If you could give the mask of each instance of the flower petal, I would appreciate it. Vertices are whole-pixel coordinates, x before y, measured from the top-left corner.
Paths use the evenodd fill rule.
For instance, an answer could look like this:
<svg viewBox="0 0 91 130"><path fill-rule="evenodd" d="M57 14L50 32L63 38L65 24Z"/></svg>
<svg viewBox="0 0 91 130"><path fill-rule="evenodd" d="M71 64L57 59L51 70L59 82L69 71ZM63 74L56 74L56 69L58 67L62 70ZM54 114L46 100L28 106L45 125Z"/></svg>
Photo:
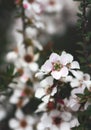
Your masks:
<svg viewBox="0 0 91 130"><path fill-rule="evenodd" d="M19 127L19 121L13 118L14 119L10 119L9 122L9 126L11 129L15 129Z"/></svg>
<svg viewBox="0 0 91 130"><path fill-rule="evenodd" d="M57 80L61 78L62 77L66 77L68 75L68 71L67 67L63 67L60 71L52 71L51 74L53 77L53 78Z"/></svg>
<svg viewBox="0 0 91 130"><path fill-rule="evenodd" d="M23 130L33 130L32 126L28 126Z"/></svg>
<svg viewBox="0 0 91 130"><path fill-rule="evenodd" d="M19 100L19 98L18 98L13 95L13 96L10 97L9 102L13 104L16 104Z"/></svg>
<svg viewBox="0 0 91 130"><path fill-rule="evenodd" d="M38 88L35 93L35 97L40 98L46 94L44 89L42 88Z"/></svg>
<svg viewBox="0 0 91 130"><path fill-rule="evenodd" d="M71 83L70 84L72 88L77 87L81 86L80 85L80 81L76 79L73 79Z"/></svg>
<svg viewBox="0 0 91 130"><path fill-rule="evenodd" d="M52 75L54 79L59 80L60 79L62 75L61 75L60 71L52 71L51 74Z"/></svg>
<svg viewBox="0 0 91 130"><path fill-rule="evenodd" d="M62 77L66 77L68 75L68 71L67 67L63 67L60 72L61 72Z"/></svg>
<svg viewBox="0 0 91 130"><path fill-rule="evenodd" d="M34 118L31 116L26 116L26 120L29 125L33 125L35 122Z"/></svg>
<svg viewBox="0 0 91 130"><path fill-rule="evenodd" d="M64 122L62 122L60 126L60 130L70 130L70 123Z"/></svg>
<svg viewBox="0 0 91 130"><path fill-rule="evenodd" d="M52 118L46 113L44 113L41 119L42 123L44 124L44 126L48 128L49 127L50 128L52 122Z"/></svg>
<svg viewBox="0 0 91 130"><path fill-rule="evenodd" d="M38 106L38 108L35 112L35 113L39 112L46 111L46 109L47 103L44 102L42 103Z"/></svg>
<svg viewBox="0 0 91 130"><path fill-rule="evenodd" d="M51 130L59 130L59 129L56 125L52 125L51 128Z"/></svg>
<svg viewBox="0 0 91 130"><path fill-rule="evenodd" d="M60 61L60 56L58 54L54 53L52 53L49 58L50 62L53 62Z"/></svg>
<svg viewBox="0 0 91 130"><path fill-rule="evenodd" d="M0 107L0 121L2 121L7 115L7 113L5 109Z"/></svg>
<svg viewBox="0 0 91 130"><path fill-rule="evenodd" d="M25 130L21 127L18 128L14 130Z"/></svg>
<svg viewBox="0 0 91 130"><path fill-rule="evenodd" d="M34 72L36 72L38 69L39 68L37 63L33 62L34 63L30 63L29 66L30 70Z"/></svg>
<svg viewBox="0 0 91 130"><path fill-rule="evenodd" d="M17 109L15 114L16 118L20 120L24 118L24 115L21 109Z"/></svg>
<svg viewBox="0 0 91 130"><path fill-rule="evenodd" d="M43 88L50 86L54 85L53 84L53 77L52 76L48 76L48 77L41 81L40 84Z"/></svg>
<svg viewBox="0 0 91 130"><path fill-rule="evenodd" d="M72 117L71 113L69 112L62 112L61 117L64 121L70 121Z"/></svg>
<svg viewBox="0 0 91 130"><path fill-rule="evenodd" d="M73 97L70 97L70 101L69 99L68 102L67 101L66 106L70 108L70 109L74 111L78 111L78 110L80 106L80 105L77 99Z"/></svg>
<svg viewBox="0 0 91 130"><path fill-rule="evenodd" d="M80 69L80 66L78 62L77 61L73 61L71 64L70 68L73 69Z"/></svg>
<svg viewBox="0 0 91 130"><path fill-rule="evenodd" d="M82 80L83 78L83 72L81 71L70 70L70 71L78 80Z"/></svg>
<svg viewBox="0 0 91 130"><path fill-rule="evenodd" d="M71 54L64 52L63 51L60 57L60 60L61 64L66 65L67 63L71 63L73 60L73 56Z"/></svg>
<svg viewBox="0 0 91 130"><path fill-rule="evenodd" d="M17 59L18 55L16 52L12 51L13 52L9 52L6 57L6 60L10 62L13 62Z"/></svg>
<svg viewBox="0 0 91 130"><path fill-rule="evenodd" d="M52 69L52 65L50 61L48 59L41 68L41 71L49 73L47 72L50 72Z"/></svg>
<svg viewBox="0 0 91 130"><path fill-rule="evenodd" d="M48 95L42 98L42 100L43 102L48 103L49 99L50 99L50 95Z"/></svg>
<svg viewBox="0 0 91 130"><path fill-rule="evenodd" d="M71 91L71 94L73 97L77 94L83 94L85 87L86 86L84 86L76 88Z"/></svg>
<svg viewBox="0 0 91 130"><path fill-rule="evenodd" d="M38 122L37 129L38 130L44 130L45 128L44 124L41 122L39 124Z"/></svg>
<svg viewBox="0 0 91 130"><path fill-rule="evenodd" d="M79 123L77 118L74 118L70 123L71 128L74 127L80 126L79 125Z"/></svg>

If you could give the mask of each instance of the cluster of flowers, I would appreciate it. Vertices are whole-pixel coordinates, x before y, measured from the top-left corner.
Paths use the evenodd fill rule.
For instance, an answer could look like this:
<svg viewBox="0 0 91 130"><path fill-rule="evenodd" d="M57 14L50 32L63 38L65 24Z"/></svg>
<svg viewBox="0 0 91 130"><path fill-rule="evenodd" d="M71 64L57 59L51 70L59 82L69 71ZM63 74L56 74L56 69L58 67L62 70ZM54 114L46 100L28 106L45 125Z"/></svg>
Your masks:
<svg viewBox="0 0 91 130"><path fill-rule="evenodd" d="M79 122L76 114L79 110L83 111L87 109L87 108L90 103L88 100L84 103L84 107L80 102L80 98L76 95L79 94L84 94L85 89L87 88L90 93L91 83L90 74L85 74L81 71L79 70L80 66L78 62L74 60L72 55L63 51L60 55L56 53L52 53L49 58L49 59L43 64L39 72L39 67L38 62L40 54L39 52L43 49L43 48L38 40L38 36L39 32L40 29L44 29L45 27L41 20L41 14L46 13L51 13L55 12L57 13L61 11L60 0L23 0L23 7L25 15L25 21L23 21L27 23L26 29L25 27L25 32L24 32L20 34L26 37L24 39L24 37L17 43L17 47L12 51L7 54L6 58L8 62L12 62L14 65L14 74L17 76L12 80L18 84L12 83L10 83L9 87L12 88L13 92L9 99L9 103L14 104L16 107L16 111L14 114L15 117L10 119L9 122L9 127L13 130L34 130L32 129L41 130L70 130L71 128L79 126ZM38 107L34 114L24 114L23 110L22 109L31 99L34 96L39 99L41 99L42 102ZM65 92L69 90L69 85L70 87L70 93L68 97L65 93L65 96L62 96ZM21 7L21 0L16 0L17 5ZM67 86L65 89L65 85ZM32 26L27 26L30 25ZM42 80L41 82L39 81Z"/></svg>
<svg viewBox="0 0 91 130"><path fill-rule="evenodd" d="M85 89L89 89L88 90L90 93L91 86L91 82L90 75L79 70L80 68L80 66L78 62L77 61L73 61L73 56L70 54L63 51L61 55L55 54L57 53L52 53L47 61L42 66L39 72L35 75L41 77L48 76L40 82L40 86L38 90L36 91L35 96L42 99L43 102L39 105L37 110L35 111L37 112L44 111L48 113L43 114L43 115L38 126L38 130L43 130L48 128L51 130L51 129L62 130L70 130L71 128L79 126L79 122L76 115L74 114L72 113L76 113L77 114L78 111L83 111L87 109L88 105L90 105L91 103L87 100L84 104L84 105L81 104L80 99L77 95L80 94L84 94ZM65 96L61 96L66 92L69 91L69 84L71 88L69 96L67 96L67 92ZM67 87L65 87L65 84L67 84ZM64 89L64 91L61 90Z"/></svg>

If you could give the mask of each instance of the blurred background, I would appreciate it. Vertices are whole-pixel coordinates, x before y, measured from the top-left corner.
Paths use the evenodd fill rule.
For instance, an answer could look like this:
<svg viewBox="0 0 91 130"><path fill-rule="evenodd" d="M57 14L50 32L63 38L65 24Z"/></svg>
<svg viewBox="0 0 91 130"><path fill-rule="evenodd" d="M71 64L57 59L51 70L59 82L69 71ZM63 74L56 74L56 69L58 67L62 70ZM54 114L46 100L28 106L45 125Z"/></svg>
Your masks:
<svg viewBox="0 0 91 130"><path fill-rule="evenodd" d="M52 50L67 50L68 52L72 52L72 54L74 53L75 49L78 46L75 44L78 40L79 42L79 37L77 27L76 25L77 21L77 17L76 13L78 12L78 7L79 3L75 2L72 0L61 0L62 2L62 8L60 12L61 13L55 14L50 14L50 16L49 16L45 14L42 18L45 23L48 23L46 29L46 33L45 31L40 39L40 40L43 45L47 45L48 42L51 47L52 47ZM7 51L11 48L12 48L15 43L14 41L16 40L16 39L14 32L13 34L15 26L19 23L15 23L15 12L16 10L14 0L0 0L0 63L3 63L4 58L3 57ZM88 14L89 16L89 24L88 29L91 30L91 12L90 10Z"/></svg>

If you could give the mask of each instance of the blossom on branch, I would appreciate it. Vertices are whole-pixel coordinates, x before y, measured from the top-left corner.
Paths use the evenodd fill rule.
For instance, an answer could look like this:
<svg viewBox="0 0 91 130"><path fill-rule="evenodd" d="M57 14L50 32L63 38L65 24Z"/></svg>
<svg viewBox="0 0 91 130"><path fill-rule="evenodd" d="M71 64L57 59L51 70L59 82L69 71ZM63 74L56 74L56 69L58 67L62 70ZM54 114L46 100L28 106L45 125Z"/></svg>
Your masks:
<svg viewBox="0 0 91 130"><path fill-rule="evenodd" d="M80 67L78 62L77 61L73 61L73 56L71 54L67 53L64 51L63 51L61 55L55 54L57 53L52 53L49 58L42 66L40 70L39 75L41 72L41 74L45 73L43 74L51 74L52 75L54 79L59 80L60 78L68 76L70 70L75 69L79 69Z"/></svg>

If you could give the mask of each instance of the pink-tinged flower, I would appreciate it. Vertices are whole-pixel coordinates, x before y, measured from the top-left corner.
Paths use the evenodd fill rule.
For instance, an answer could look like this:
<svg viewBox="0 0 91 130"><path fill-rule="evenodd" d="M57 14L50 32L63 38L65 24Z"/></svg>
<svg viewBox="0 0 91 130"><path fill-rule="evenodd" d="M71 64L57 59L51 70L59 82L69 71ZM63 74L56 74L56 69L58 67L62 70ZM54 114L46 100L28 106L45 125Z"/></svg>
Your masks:
<svg viewBox="0 0 91 130"><path fill-rule="evenodd" d="M69 112L64 112L66 111L62 112L61 112L57 110L52 110L52 111L48 113L44 113L41 119L40 120L40 121L37 126L37 130L46 130L44 129L53 130L70 130L71 128L79 125L79 123L77 119L78 118L73 117L71 113Z"/></svg>
<svg viewBox="0 0 91 130"><path fill-rule="evenodd" d="M53 80L52 76L48 76L48 77L41 81L40 83L40 87L38 88L37 89L35 93L35 97L40 98L41 98L46 95L51 95L53 91L54 90L52 86L53 86Z"/></svg>
<svg viewBox="0 0 91 130"><path fill-rule="evenodd" d="M24 10L25 9L30 9L31 7L30 3L26 0L24 0L23 3Z"/></svg>
<svg viewBox="0 0 91 130"><path fill-rule="evenodd" d="M31 77L32 79L32 75L29 68L25 67L18 67L20 68L15 67L14 74L17 74L16 80L18 80L23 83L26 83Z"/></svg>
<svg viewBox="0 0 91 130"><path fill-rule="evenodd" d="M71 86L72 88L77 87L77 89L80 89L77 91L81 91L82 94L84 90L87 86L88 90L90 90L91 86L91 84L90 75L86 73L84 73L81 71L77 71L71 70L72 74L76 77L74 78L73 78L71 82Z"/></svg>
<svg viewBox="0 0 91 130"><path fill-rule="evenodd" d="M75 97L70 96L69 100L67 99L64 100L65 103L67 108L71 109L73 111L78 111L80 107L80 105L79 100L77 96Z"/></svg>
<svg viewBox="0 0 91 130"><path fill-rule="evenodd" d="M53 77L52 76L48 76L48 77L41 81L40 83L40 87L36 89L38 90L35 91L35 97L43 99L41 100L44 102L39 105L37 110L35 110L37 111L35 112L46 111L48 107L47 106L50 101L52 101L53 103L54 99L52 98L57 91L57 87L53 85Z"/></svg>
<svg viewBox="0 0 91 130"><path fill-rule="evenodd" d="M39 0L38 1L42 3L44 7L44 11L48 13L54 13L52 12L59 13L61 10L62 12L63 6L63 5L61 1L59 0L42 0L44 1Z"/></svg>
<svg viewBox="0 0 91 130"><path fill-rule="evenodd" d="M63 51L61 55L61 56L55 53L52 53L49 58L44 64L41 68L41 71L48 74L48 73L52 73L50 74L54 77L53 78L57 80L63 77L69 76L68 75L69 71L72 69L79 69L80 67L79 68L79 63L77 61L73 61L73 56L70 54Z"/></svg>
<svg viewBox="0 0 91 130"><path fill-rule="evenodd" d="M10 119L9 122L9 127L13 130L33 130L33 126L35 122L35 120L32 116L28 115L24 115L22 111L19 109L18 109L15 114L15 118Z"/></svg>
<svg viewBox="0 0 91 130"><path fill-rule="evenodd" d="M28 67L31 72L36 72L38 69L38 64L35 62L37 61L39 57L39 53L35 54L34 55L34 51L32 47L30 45L26 50L23 44L18 44L18 46L16 50L9 53L8 54L6 58L8 60L6 61L13 62L17 69L18 68L22 68L20 67L26 68L26 66L28 70Z"/></svg>
<svg viewBox="0 0 91 130"><path fill-rule="evenodd" d="M15 88L15 91L14 89L13 93L10 98L9 101L11 104L15 104L18 106L16 107L21 107L26 105L29 101L30 99L34 94L33 89L29 88L31 87L26 87L22 86L22 88Z"/></svg>
<svg viewBox="0 0 91 130"><path fill-rule="evenodd" d="M47 7L46 5L45 11L49 13L55 12L59 13L58 12L62 11L63 7L62 3L58 0L48 0Z"/></svg>
<svg viewBox="0 0 91 130"><path fill-rule="evenodd" d="M28 10L32 12L34 15L34 13L39 14L41 13L43 9L42 8L41 2L39 2L35 0L24 0L23 3L23 5L24 9Z"/></svg>

